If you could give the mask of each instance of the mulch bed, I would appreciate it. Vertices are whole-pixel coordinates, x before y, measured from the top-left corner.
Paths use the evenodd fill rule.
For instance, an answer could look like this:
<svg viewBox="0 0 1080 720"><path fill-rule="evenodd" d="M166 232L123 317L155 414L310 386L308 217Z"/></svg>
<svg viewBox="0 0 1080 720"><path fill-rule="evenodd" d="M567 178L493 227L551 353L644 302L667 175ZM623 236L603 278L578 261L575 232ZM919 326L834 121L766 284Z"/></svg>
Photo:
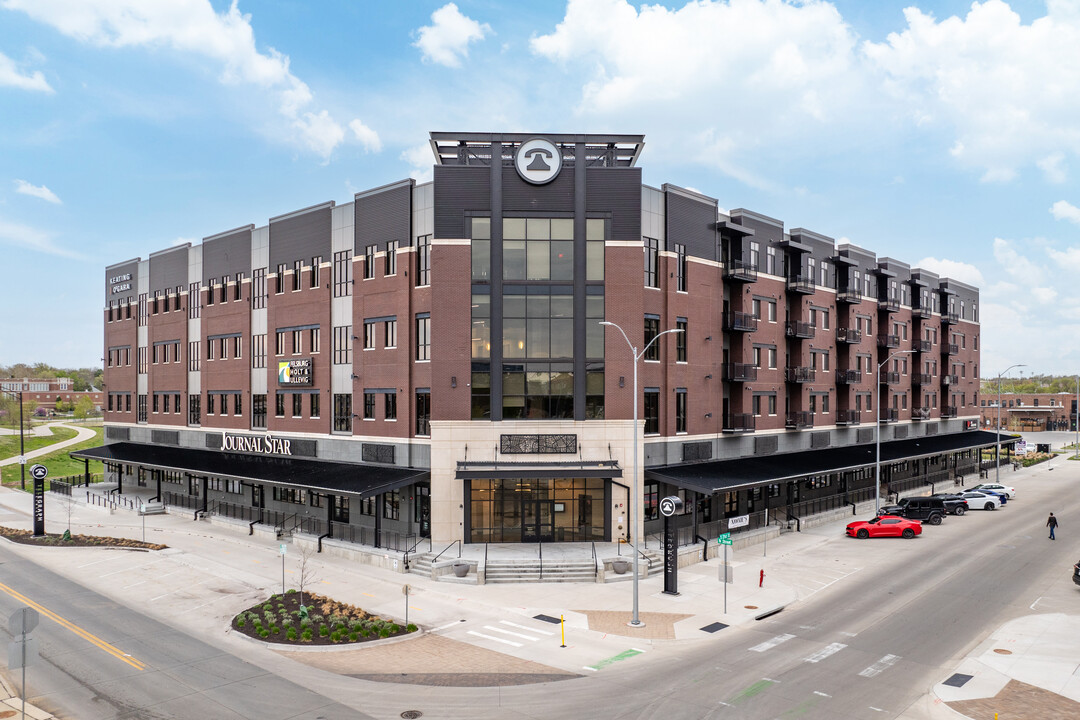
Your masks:
<svg viewBox="0 0 1080 720"><path fill-rule="evenodd" d="M411 623L406 627L369 613L360 608L312 593L303 594L308 615L306 619L302 617L300 593L290 590L284 595L276 594L240 613L233 620L231 626L236 631L257 640L287 645L314 646L358 644L417 632L417 626Z"/></svg>
<svg viewBox="0 0 1080 720"><path fill-rule="evenodd" d="M70 540L65 540L62 534L48 534L35 538L30 530L21 530L0 526L0 536L17 543L40 546L63 547L110 547L158 550L166 549L167 545L150 543L129 539L75 534L70 536Z"/></svg>

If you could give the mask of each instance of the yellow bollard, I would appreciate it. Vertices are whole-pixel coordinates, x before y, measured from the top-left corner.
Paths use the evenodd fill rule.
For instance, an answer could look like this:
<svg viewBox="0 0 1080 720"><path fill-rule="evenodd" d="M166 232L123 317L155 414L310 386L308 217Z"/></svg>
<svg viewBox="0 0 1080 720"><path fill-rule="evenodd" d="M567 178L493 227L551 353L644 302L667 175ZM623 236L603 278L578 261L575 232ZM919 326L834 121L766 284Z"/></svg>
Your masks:
<svg viewBox="0 0 1080 720"><path fill-rule="evenodd" d="M560 615L561 638L562 640L561 648L566 648L565 641L565 619L563 615Z"/></svg>

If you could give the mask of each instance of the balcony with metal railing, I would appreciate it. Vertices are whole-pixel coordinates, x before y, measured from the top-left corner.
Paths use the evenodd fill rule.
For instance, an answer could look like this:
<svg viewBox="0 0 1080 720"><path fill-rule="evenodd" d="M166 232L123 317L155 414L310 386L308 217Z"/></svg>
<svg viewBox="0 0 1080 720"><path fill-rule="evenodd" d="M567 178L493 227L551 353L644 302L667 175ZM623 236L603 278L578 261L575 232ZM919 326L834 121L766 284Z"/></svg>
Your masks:
<svg viewBox="0 0 1080 720"><path fill-rule="evenodd" d="M754 314L745 312L735 311L730 311L724 314L724 326L726 331L733 332L752 332L758 329L759 320Z"/></svg>
<svg viewBox="0 0 1080 720"><path fill-rule="evenodd" d="M881 385L894 385L900 383L900 373L895 371L887 371L879 373L879 380Z"/></svg>
<svg viewBox="0 0 1080 720"><path fill-rule="evenodd" d="M724 373L725 379L729 382L735 382L740 383L757 381L758 369L754 364L729 362L724 365Z"/></svg>
<svg viewBox="0 0 1080 720"><path fill-rule="evenodd" d="M813 427L814 423L814 413L807 411L789 412L786 417L785 426L788 429L801 429Z"/></svg>
<svg viewBox="0 0 1080 720"><path fill-rule="evenodd" d="M726 280L751 283L757 281L758 277L758 272L757 268L748 262L740 260L731 260L725 266L723 272L723 276Z"/></svg>
<svg viewBox="0 0 1080 720"><path fill-rule="evenodd" d="M862 300L862 295L858 290L846 289L847 290L838 291L836 297L837 301L840 302L850 304L859 304Z"/></svg>
<svg viewBox="0 0 1080 720"><path fill-rule="evenodd" d="M954 355L958 354L959 350L959 345L955 343L943 343L941 346L941 353L944 355Z"/></svg>
<svg viewBox="0 0 1080 720"><path fill-rule="evenodd" d="M955 312L947 312L941 314L941 322L943 325L950 324L955 324L959 322L959 314Z"/></svg>
<svg viewBox="0 0 1080 720"><path fill-rule="evenodd" d="M815 338L816 332L814 325L808 322L796 321L789 321L785 322L786 334L788 337L800 339L811 339Z"/></svg>
<svg viewBox="0 0 1080 720"><path fill-rule="evenodd" d="M857 425L861 423L861 412L857 410L838 410L836 417L836 424L839 426L846 426Z"/></svg>
<svg viewBox="0 0 1080 720"><path fill-rule="evenodd" d="M923 386L932 384L933 380L933 375L926 373L914 373L912 376L912 386Z"/></svg>
<svg viewBox="0 0 1080 720"><path fill-rule="evenodd" d="M924 353L932 352L933 344L931 340L915 340L912 347L915 352Z"/></svg>
<svg viewBox="0 0 1080 720"><path fill-rule="evenodd" d="M785 370L785 378L787 382L794 383L801 383L814 382L816 377L816 372L813 368L805 366L788 366Z"/></svg>
<svg viewBox="0 0 1080 720"><path fill-rule="evenodd" d="M914 407L912 410L911 417L912 421L924 421L929 420L931 416L931 412L930 408Z"/></svg>
<svg viewBox="0 0 1080 720"><path fill-rule="evenodd" d="M958 383L959 377L956 375L941 375L941 384L944 386L954 386Z"/></svg>
<svg viewBox="0 0 1080 720"><path fill-rule="evenodd" d="M889 349L899 348L900 343L900 339L899 335L884 334L886 335L877 335L877 343L879 347Z"/></svg>
<svg viewBox="0 0 1080 720"><path fill-rule="evenodd" d="M957 406L942 406L941 411L941 418L954 418L958 417L958 410Z"/></svg>
<svg viewBox="0 0 1080 720"><path fill-rule="evenodd" d="M925 307L912 307L912 314L914 318L925 320L926 319L930 319L932 316L932 309Z"/></svg>
<svg viewBox="0 0 1080 720"><path fill-rule="evenodd" d="M854 328L838 327L836 333L836 338L838 343L855 344L861 342L863 336L861 330Z"/></svg>
<svg viewBox="0 0 1080 720"><path fill-rule="evenodd" d="M860 383L862 380L862 372L859 370L836 370L836 385L847 385Z"/></svg>
<svg viewBox="0 0 1080 720"><path fill-rule="evenodd" d="M724 416L723 427L723 432L728 433L747 433L754 432L756 428L756 418L750 413L729 413Z"/></svg>
<svg viewBox="0 0 1080 720"><path fill-rule="evenodd" d="M878 304L878 308L880 311L891 312L898 312L900 308L900 303L898 299L894 298L887 298L885 299L879 299Z"/></svg>
<svg viewBox="0 0 1080 720"><path fill-rule="evenodd" d="M894 423L898 421L899 415L899 410L895 408L889 408L881 408L879 417L879 421L883 423Z"/></svg>
<svg viewBox="0 0 1080 720"><path fill-rule="evenodd" d="M814 278L808 275L796 275L787 278L787 289L789 292L805 294L813 294L816 290L816 284Z"/></svg>

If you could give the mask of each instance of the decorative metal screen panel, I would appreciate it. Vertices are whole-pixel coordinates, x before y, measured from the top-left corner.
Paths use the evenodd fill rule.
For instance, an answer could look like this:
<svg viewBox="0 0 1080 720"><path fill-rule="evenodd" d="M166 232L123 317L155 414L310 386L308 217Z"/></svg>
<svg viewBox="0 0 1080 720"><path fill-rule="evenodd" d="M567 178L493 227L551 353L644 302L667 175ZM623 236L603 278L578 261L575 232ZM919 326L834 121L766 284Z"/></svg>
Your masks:
<svg viewBox="0 0 1080 720"><path fill-rule="evenodd" d="M126 441L130 440L130 428L108 427L106 429L106 437L111 440L121 440Z"/></svg>
<svg viewBox="0 0 1080 720"><path fill-rule="evenodd" d="M931 435L938 434L940 425L939 423L933 423L924 425L926 435Z"/></svg>
<svg viewBox="0 0 1080 720"><path fill-rule="evenodd" d="M860 429L857 433L857 442L860 444L872 442L874 441L874 431L871 429Z"/></svg>
<svg viewBox="0 0 1080 720"><path fill-rule="evenodd" d="M205 444L208 449L221 450L222 446L223 438L221 433L210 433L205 436Z"/></svg>
<svg viewBox="0 0 1080 720"><path fill-rule="evenodd" d="M500 438L500 452L504 454L573 454L577 452L577 436L573 434L530 435L502 434Z"/></svg>
<svg viewBox="0 0 1080 720"><path fill-rule="evenodd" d="M179 445L179 435L178 431L151 430L151 441L156 444L171 445Z"/></svg>
<svg viewBox="0 0 1080 720"><path fill-rule="evenodd" d="M754 438L754 450L755 454L768 454L776 452L778 448L778 438L775 436L768 436L764 437L758 437Z"/></svg>
<svg viewBox="0 0 1080 720"><path fill-rule="evenodd" d="M362 443L362 460L365 462L371 462L387 464L394 464L395 460L395 445L382 444Z"/></svg>
<svg viewBox="0 0 1080 720"><path fill-rule="evenodd" d="M712 442L691 442L683 443L682 448L682 458L684 462L707 460L713 458L712 447Z"/></svg>
<svg viewBox="0 0 1080 720"><path fill-rule="evenodd" d="M811 434L811 448L824 448L829 446L830 442L830 432L818 432Z"/></svg>
<svg viewBox="0 0 1080 720"><path fill-rule="evenodd" d="M893 428L893 439L902 439L907 438L908 434L908 427L903 427L898 426Z"/></svg>

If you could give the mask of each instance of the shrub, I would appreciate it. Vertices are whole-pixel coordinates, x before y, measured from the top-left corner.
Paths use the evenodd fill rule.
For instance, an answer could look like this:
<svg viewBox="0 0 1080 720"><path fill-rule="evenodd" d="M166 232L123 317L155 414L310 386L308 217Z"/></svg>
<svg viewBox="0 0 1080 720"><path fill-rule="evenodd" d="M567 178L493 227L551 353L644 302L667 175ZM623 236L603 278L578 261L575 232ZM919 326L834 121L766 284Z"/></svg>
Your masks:
<svg viewBox="0 0 1080 720"><path fill-rule="evenodd" d="M355 633L360 631L364 625L360 622L353 622L350 627L351 631Z"/></svg>
<svg viewBox="0 0 1080 720"><path fill-rule="evenodd" d="M280 627L275 624L270 626L270 630L272 633L276 635L280 633Z"/></svg>
<svg viewBox="0 0 1080 720"><path fill-rule="evenodd" d="M236 625L238 628L242 628L246 625L245 621L243 617L238 617L236 621Z"/></svg>
<svg viewBox="0 0 1080 720"><path fill-rule="evenodd" d="M371 632L367 627L362 627L359 632L362 637L366 638L370 636Z"/></svg>
<svg viewBox="0 0 1080 720"><path fill-rule="evenodd" d="M406 632L408 633L412 633L417 631L418 629L416 625L412 623L409 623L406 628Z"/></svg>
<svg viewBox="0 0 1080 720"><path fill-rule="evenodd" d="M259 631L259 635L264 638L265 638L269 637L270 633L267 629L263 629Z"/></svg>
<svg viewBox="0 0 1080 720"><path fill-rule="evenodd" d="M385 638L389 637L390 633L390 629L385 626L379 630L379 635L381 638Z"/></svg>
<svg viewBox="0 0 1080 720"><path fill-rule="evenodd" d="M291 594L295 594L297 591L294 589L288 589L286 592L287 595Z"/></svg>
<svg viewBox="0 0 1080 720"><path fill-rule="evenodd" d="M355 630L349 634L349 638L350 642L357 642L358 640L358 634Z"/></svg>
<svg viewBox="0 0 1080 720"><path fill-rule="evenodd" d="M331 641L336 643L340 641L341 635L341 631L334 631L330 636Z"/></svg>
<svg viewBox="0 0 1080 720"><path fill-rule="evenodd" d="M268 602L268 603L264 604L263 606L263 610L266 611L270 611L273 609L272 604Z"/></svg>
<svg viewBox="0 0 1080 720"><path fill-rule="evenodd" d="M310 617L308 618L301 618L300 623L301 627L306 628L310 627L312 625L312 621Z"/></svg>
<svg viewBox="0 0 1080 720"><path fill-rule="evenodd" d="M287 630L286 634L287 638L291 641L295 641L297 638L297 632L295 627L290 626Z"/></svg>
<svg viewBox="0 0 1080 720"><path fill-rule="evenodd" d="M400 626L395 623L391 623L389 627L391 635L392 634L396 634L400 632Z"/></svg>
<svg viewBox="0 0 1080 720"><path fill-rule="evenodd" d="M319 633L321 637L327 637L330 633L329 628L325 625L319 625Z"/></svg>
<svg viewBox="0 0 1080 720"><path fill-rule="evenodd" d="M313 636L312 631L309 627L303 630L301 636L303 641L310 642Z"/></svg>

